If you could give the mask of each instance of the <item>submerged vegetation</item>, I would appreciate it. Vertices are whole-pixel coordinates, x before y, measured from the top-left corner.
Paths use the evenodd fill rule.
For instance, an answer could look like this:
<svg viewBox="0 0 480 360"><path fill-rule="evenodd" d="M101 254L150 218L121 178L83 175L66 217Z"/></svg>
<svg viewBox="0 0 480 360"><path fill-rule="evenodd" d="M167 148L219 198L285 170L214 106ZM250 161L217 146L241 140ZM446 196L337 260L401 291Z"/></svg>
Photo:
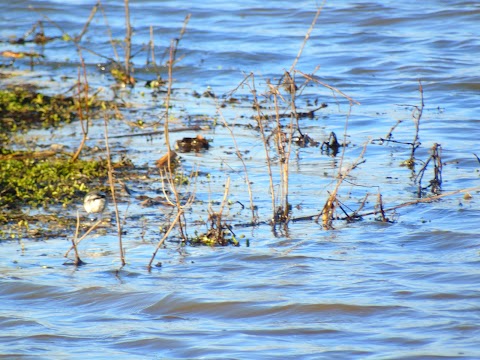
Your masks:
<svg viewBox="0 0 480 360"><path fill-rule="evenodd" d="M79 195L87 192L89 184L107 177L107 168L106 163L93 160L80 160L73 163L63 156L56 156L49 151L40 153L24 152L16 152L0 156L0 186L1 190L0 205L1 210L12 209L18 209L24 206L38 207L42 206L46 208L51 205L59 205L66 206L78 199ZM46 158L40 158L41 155L49 156Z"/></svg>
<svg viewBox="0 0 480 360"><path fill-rule="evenodd" d="M15 132L19 131L23 132L33 128L57 126L63 122L69 122L74 118L76 111L75 102L72 97L66 97L62 95L50 96L45 95L39 92L32 86L24 85L4 89L0 89L0 133L2 137L0 141L4 143L8 143L10 139L9 135Z"/></svg>
<svg viewBox="0 0 480 360"><path fill-rule="evenodd" d="M442 170L441 145L435 144L428 159L418 159L420 125L424 106L423 87L419 81L419 105L413 106L412 119L414 124L412 141L393 139L398 122L387 135L362 146L357 160L347 163L344 152L353 145L348 133L349 120L353 108L358 102L340 90L319 80L314 74L307 74L297 69L296 64L301 55L301 50L290 69L279 75L279 79L260 82L254 73L248 74L236 88L222 99L209 90L203 95L216 102L217 118L210 128L221 126L228 130L233 144L233 153L242 165L243 192L248 193L249 204L234 203L251 212L248 217L236 218L226 210L233 205L229 199L233 192L229 177L225 182L222 202L215 203L196 199L201 185L209 191L211 176L194 167L185 171L181 158L172 148L183 154L209 152L212 134L205 138L199 133L210 129L198 126L171 127L173 102L173 74L178 61L177 50L188 24L188 15L178 38L172 41L164 64L155 63L155 46L152 40L143 51L149 53L152 63L148 65L155 70L155 79L148 82L147 86L156 85L152 95L162 101L160 120L150 132L138 133L148 125L142 120L128 121L132 132L121 137L163 135L166 151L155 163L155 169L136 169L128 159L110 151L110 130L115 122L129 116L121 110L128 101L128 93L118 90L139 85L135 77L131 46L132 34L129 16L129 3L125 0L126 26L125 38L122 43L123 60L117 50L119 42L111 39L113 56L100 55L108 61L115 97L112 102L100 101L88 81L88 67L84 61L82 38L88 31L93 19L104 5L98 1L80 34L72 35L63 30L63 37L46 36L43 24L34 39L49 39L41 44L48 47L48 41L71 41L78 53L78 78L70 96L59 95L48 96L27 85L0 89L0 145L0 220L4 225L2 234L6 237L31 237L30 223L39 221L20 211L29 208L69 207L73 203L79 203L87 191L93 188L107 190L115 213L121 263L125 264L122 236L128 227L127 210L122 214L118 205L126 201L118 195L126 192L129 203L134 196L130 190L149 178L160 184L159 196L152 198L142 195L135 198L145 207L162 205L168 215L148 267L151 268L157 251L163 247L167 238L174 237L180 245L241 246L240 237L235 234L235 227L268 225L275 229L287 229L291 221L316 221L323 229L334 229L337 221L354 222L371 214L376 221L393 222L395 217L388 213L400 207L436 200L449 194L442 193ZM413 182L417 187L416 200L386 207L379 189L374 206L366 210L368 194L362 199L351 201L357 208L342 201L340 194L344 183L355 169L364 162L367 147L372 144L382 146L394 142L409 149L409 158L403 162L413 173ZM296 148L316 147L321 154L336 159L336 167L329 189L319 201L321 209L312 209L312 215L297 217L291 200L292 161ZM250 171L246 157L250 149L243 149L237 144L234 124L223 116L222 109L244 103L251 113L243 128L261 139L265 165L264 173L269 185L268 191L260 195L270 203L270 217L260 218L249 176ZM35 128L55 127L74 120L81 137L76 151L70 153L55 147L41 151L11 149L13 134ZM302 120L314 118L329 105L316 98L305 98L302 92L311 87L331 92L336 103L347 104L343 135L328 130L326 139L314 139L302 129ZM57 215L57 224L67 225L77 266L82 264L77 249L79 242L99 226L98 222L80 235L80 216ZM93 156L86 146L92 122L103 123L104 147ZM196 137L186 137L171 144L170 133L185 130L196 131ZM305 37L302 50L321 12L320 7ZM129 166L128 174L122 174L118 168ZM113 157L121 157L115 164ZM13 235L9 228L16 227Z"/></svg>

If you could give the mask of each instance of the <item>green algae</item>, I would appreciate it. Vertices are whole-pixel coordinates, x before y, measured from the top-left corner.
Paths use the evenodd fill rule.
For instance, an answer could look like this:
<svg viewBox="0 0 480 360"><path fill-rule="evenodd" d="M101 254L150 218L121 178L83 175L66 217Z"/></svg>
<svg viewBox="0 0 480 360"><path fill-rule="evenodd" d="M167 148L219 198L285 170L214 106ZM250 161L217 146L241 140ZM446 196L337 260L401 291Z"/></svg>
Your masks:
<svg viewBox="0 0 480 360"><path fill-rule="evenodd" d="M46 128L59 125L63 122L69 122L76 116L76 109L75 100L71 97L61 95L49 96L35 91L35 88L24 86L16 86L12 88L0 90L0 141L8 144L11 134L20 131L24 131L34 128Z"/></svg>
<svg viewBox="0 0 480 360"><path fill-rule="evenodd" d="M55 156L44 159L36 159L28 158L27 154L22 154L24 158L16 159L0 159L0 209L17 209L22 206L29 206L34 208L47 207L54 204L66 206L76 199L79 195L88 191L88 184L107 177L107 165L105 161L87 160L78 160L74 162L67 158Z"/></svg>

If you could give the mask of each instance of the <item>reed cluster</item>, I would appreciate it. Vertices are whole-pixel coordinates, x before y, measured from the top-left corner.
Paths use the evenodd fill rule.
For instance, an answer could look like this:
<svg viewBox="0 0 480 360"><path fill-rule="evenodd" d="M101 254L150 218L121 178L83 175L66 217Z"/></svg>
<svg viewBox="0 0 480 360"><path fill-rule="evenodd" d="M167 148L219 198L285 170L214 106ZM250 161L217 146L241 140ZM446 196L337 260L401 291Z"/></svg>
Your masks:
<svg viewBox="0 0 480 360"><path fill-rule="evenodd" d="M240 203L242 209L249 207L249 221L236 221L228 212L232 190L230 177L225 178L221 200L214 206L197 200L200 169L194 167L188 174L184 172L182 162L176 151L208 151L208 141L200 133L194 138L185 138L179 143L173 144L170 136L176 129L171 127L175 67L180 60L177 56L178 49L188 27L189 15L185 19L181 32L177 38L171 40L164 63L157 63L158 51L154 41L154 30L150 27L151 41L136 53L132 51L132 28L130 22L129 1L125 0L125 37L123 42L114 41L110 33L113 55L97 54L109 63L110 74L118 89L115 100L94 105L99 90L91 88L87 66L84 57L86 51L96 54L94 50L86 47L83 40L92 25L93 19L101 13L108 28L103 4L100 0L95 4L80 34L71 34L62 28L62 41L70 41L77 51L79 64L76 83L71 92L81 138L75 152L69 155L68 162L77 163L91 159L86 148L90 133L90 125L98 116L100 108L104 124L104 150L102 156L107 170L102 179L97 180L106 182L114 210L120 262L123 267L126 263L126 255L122 238L129 226L128 205L122 214L118 204L132 201L130 187L139 181L131 175L136 171L134 165L121 172L122 166L112 160L113 155L109 146L111 122L120 119L125 121L121 106L127 102L129 97L118 90L137 86L133 57L145 54L148 67L155 69L155 76L148 85L159 90L155 95L162 99L157 122L163 129L145 133L124 136L149 136L160 133L164 138L165 155L157 160L155 171L162 186L163 200L141 198L142 203L167 208L168 216L147 266L151 270L156 256L168 238L177 238L180 247L204 245L213 246L240 245L240 237L236 235L236 228L252 226L264 226L288 228L290 222L314 221L327 230L333 230L337 221L356 221L370 215L382 222L394 221L394 210L421 202L432 202L449 195L470 190L466 189L446 194L442 192L442 170L441 145L436 143L431 149L430 157L423 161L417 157L417 150L422 147L420 140L420 127L424 107L423 88L420 80L418 86L420 96L419 105L412 105L413 140L396 139L395 130L405 121L401 119L392 127L385 137L374 139L364 145L360 154L354 162L346 164L345 153L349 145L349 122L352 111L359 103L339 89L322 81L315 73L307 73L295 68L324 5L319 7L297 55L290 68L279 75L278 80L261 79L253 72L246 75L239 85L222 99L210 91L203 95L214 98L219 122L214 126L222 126L229 132L235 149L235 155L242 164L242 176L249 201L247 206ZM379 185L374 209L365 209L369 194L358 201L358 209L352 209L343 202L341 195L344 183L355 169L364 162L368 147L372 144L386 146L393 142L410 148L410 156L404 163L412 172L417 189L417 199L391 206L385 206ZM322 209L307 216L296 216L294 207L291 202L292 157L296 148L309 146L319 148L323 155L338 158L338 167L330 188L321 200ZM269 187L270 217L260 218L251 184L248 160L244 158L245 151L238 145L232 120L224 117L223 107L236 103L236 94L246 89L252 111L250 129L261 139ZM335 102L346 104L348 110L345 117L343 134L339 135L332 131L326 139L313 139L302 128L302 120L313 118L329 105L322 102L306 108L298 102L307 86L329 91ZM81 216L77 213L74 232L70 237L72 244L66 255L74 251L73 265L83 265L78 248L80 242L102 226L101 220L87 227L82 226ZM45 44L56 39L45 34L44 22L56 26L55 22L42 15L44 19L22 40L26 42L36 29L40 29L32 38ZM192 207L203 207L207 215L199 227L197 219L191 220ZM80 195L99 184L92 181L81 188ZM201 132L203 128L191 127L186 129ZM41 59L30 54L31 66L35 66L32 58ZM11 53L2 55L17 59ZM137 121L132 127L142 127Z"/></svg>

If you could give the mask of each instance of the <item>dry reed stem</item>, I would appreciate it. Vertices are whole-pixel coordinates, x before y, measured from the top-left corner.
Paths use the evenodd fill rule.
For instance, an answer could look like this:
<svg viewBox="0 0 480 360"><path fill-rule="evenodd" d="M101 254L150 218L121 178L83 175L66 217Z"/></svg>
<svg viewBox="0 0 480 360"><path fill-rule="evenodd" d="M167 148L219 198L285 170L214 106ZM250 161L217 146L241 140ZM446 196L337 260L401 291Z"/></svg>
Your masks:
<svg viewBox="0 0 480 360"><path fill-rule="evenodd" d="M168 65L168 81L167 92L165 102L165 118L164 129L165 143L167 147L167 151L168 159L167 157L168 171L170 173L172 173L172 165L171 150L169 134L169 111L171 95L172 91L173 74L173 64L174 44L172 39L170 49L170 55Z"/></svg>
<svg viewBox="0 0 480 360"><path fill-rule="evenodd" d="M108 19L105 13L103 6L100 6L100 8L106 27L109 38L110 43L112 47L114 54L116 60L114 62L118 63L119 61L119 56L117 50L116 44L113 38L112 32L108 22Z"/></svg>
<svg viewBox="0 0 480 360"><path fill-rule="evenodd" d="M295 68L303 52L304 48L310 37L311 33L313 30L319 17L324 6L326 2L326 0L324 0L318 9L316 13L309 29L306 34L303 42L295 59L289 71L290 72L292 72Z"/></svg>
<svg viewBox="0 0 480 360"><path fill-rule="evenodd" d="M167 190L163 181L161 183L162 187L162 191L165 197L166 202L173 207L178 208L180 203L180 208L183 210L191 206L196 196L196 186L198 177L196 175L195 178L194 187L184 205L181 205L181 199L179 198L174 201L171 200L169 195L167 194ZM174 179L166 174L162 169L159 169L160 176L165 179L166 179L172 192L177 191L174 183ZM197 170L194 168L191 173L189 179L189 184L191 184L195 174L197 173Z"/></svg>
<svg viewBox="0 0 480 360"><path fill-rule="evenodd" d="M250 79L252 80L252 84L254 85L254 73L252 72L250 73L245 75L241 82L232 90L226 94L228 98L228 96L233 96L233 94L237 92L241 87L246 86L249 88L251 93L252 93L255 97L254 92L256 93L256 90L254 86L253 86L253 90L248 81Z"/></svg>
<svg viewBox="0 0 480 360"><path fill-rule="evenodd" d="M255 208L253 199L253 195L249 178L246 164L240 151L237 143L236 138L232 130L229 126L220 108L217 103L217 110L224 125L230 133L232 140L234 144L235 150L237 156L241 162L244 170L245 177L245 181L249 195L250 207L252 214L252 222L257 222L258 218L255 212Z"/></svg>
<svg viewBox="0 0 480 360"><path fill-rule="evenodd" d="M322 226L326 229L331 229L333 228L332 224L334 217L335 210L338 204L337 194L340 187L346 177L357 165L363 157L366 150L367 143L365 144L361 153L356 161L344 172L342 171L345 155L348 132L348 126L353 104L357 102L339 90L321 82L317 82L330 89L339 93L349 100L349 109L347 113L344 128L344 145L342 148L342 153L340 158L338 180L335 189L329 196L325 204L321 213L322 217ZM302 73L302 76L306 76L313 81L317 81L316 80Z"/></svg>
<svg viewBox="0 0 480 360"><path fill-rule="evenodd" d="M297 113L295 101L296 97L296 90L295 79L288 74L291 82L290 86L291 88L290 94L291 96L291 100L290 104L291 108L291 114L290 118L288 144L286 158L286 162L284 168L284 197L285 205L284 216L286 220L285 222L288 222L290 215L290 206L288 198L289 198L289 168L291 155L292 151L293 137L296 130L297 130L301 133L299 125L299 119ZM293 125L294 123L294 118L297 126L295 130Z"/></svg>
<svg viewBox="0 0 480 360"><path fill-rule="evenodd" d="M160 167L159 172L159 173L161 177L166 179L169 185L170 189L172 189L173 192L175 188L175 186L174 181L171 176L169 176L167 171L163 171ZM161 181L162 189L162 191L168 204L174 207L178 207L176 201L172 201L167 193L167 191L165 187L164 181Z"/></svg>
<svg viewBox="0 0 480 360"><path fill-rule="evenodd" d="M475 191L480 191L480 187L471 187L473 188L468 188L449 192L438 195L435 195L430 197L422 198L410 201L393 206L388 208L384 208L384 212L392 211L401 208L419 204L422 203L428 203L436 201L442 198L451 196L456 195L462 193L469 193ZM375 210L367 212L357 215L360 217L377 214L378 210Z"/></svg>
<svg viewBox="0 0 480 360"><path fill-rule="evenodd" d="M174 63L181 60L184 56L177 60L175 60L176 58L176 52L178 48L179 44L183 37L186 31L188 23L191 17L191 14L187 14L184 20L184 22L178 38L176 39L175 40L175 45L174 50L175 50L173 55Z"/></svg>
<svg viewBox="0 0 480 360"><path fill-rule="evenodd" d="M75 245L72 245L67 251L64 255L64 257L67 257L70 252L71 251L83 240L94 230L99 226L102 221L102 218L95 223L83 234L81 238L75 241ZM75 235L75 238L79 237L78 236L77 232Z"/></svg>
<svg viewBox="0 0 480 360"><path fill-rule="evenodd" d="M318 214L315 221L318 222L319 218L322 217L322 224L325 229L333 229L332 223L334 219L335 210L338 204L337 194L339 189L341 185L345 179L353 169L361 163L367 147L368 143L366 143L357 159L346 169L342 172L342 167L344 156L344 151L343 149L341 160L339 167L339 173L337 182L334 190L330 193L328 198L320 214Z"/></svg>
<svg viewBox="0 0 480 360"><path fill-rule="evenodd" d="M419 84L420 102L420 106L414 105L405 105L403 106L413 107L411 116L414 122L415 128L415 133L414 137L413 142L407 142L395 140L392 139L394 130L405 120L399 119L391 128L384 138L375 139L381 143L386 142L390 142L408 145L412 147L409 161L409 168L413 169L415 162L414 154L416 150L421 144L419 141L419 137L420 121L423 113L424 107L424 103L423 86L420 79L418 80Z"/></svg>
<svg viewBox="0 0 480 360"><path fill-rule="evenodd" d="M87 31L82 31L82 36L78 36L73 39L76 41L76 45L81 49L91 53L99 57L107 60L120 66L120 58L118 54L117 48L117 44L113 38L112 32L106 15L103 6L99 0L95 6L99 9L101 13L106 26L107 32L112 49L114 54L114 58L109 57L95 51L91 49L86 48L79 45L79 41L83 35ZM91 15L87 22L89 25L94 16ZM130 76L126 78L130 81ZM86 30L86 26L84 26L84 30Z"/></svg>
<svg viewBox="0 0 480 360"><path fill-rule="evenodd" d="M89 86L86 67L85 61L82 52L82 48L80 47L80 43L81 39L86 32L93 18L97 11L100 2L96 2L98 3L93 7L89 17L82 31L79 35L74 38L74 43L77 49L77 51L83 72L83 89L81 86L82 84L80 74L80 70L79 68L77 84L78 88L78 114L80 121L82 132L82 139L77 150L72 159L72 161L76 161L79 157L82 150L86 142L88 136L89 116ZM82 108L82 100L84 101L85 109ZM81 96L82 90L83 90L84 94L83 99ZM84 126L84 121L86 122Z"/></svg>
<svg viewBox="0 0 480 360"><path fill-rule="evenodd" d="M125 12L126 35L125 38L125 60L124 58L125 64L125 72L126 78L129 84L130 84L131 78L131 63L130 65L131 57L131 46L132 30L130 20L129 4L129 0L124 0Z"/></svg>
<svg viewBox="0 0 480 360"><path fill-rule="evenodd" d="M173 64L174 64L181 60L186 56L184 55L177 59L176 56L176 52L179 45L186 31L188 23L191 17L191 14L187 14L185 17L182 28L179 34L179 37L171 40L171 43L174 44L174 48L173 59L174 59ZM169 53L171 51L167 49L166 54L169 54L169 58L173 58L172 57ZM161 57L160 63L163 62L164 58L165 58L165 54ZM167 62L167 67L168 65L168 60Z"/></svg>
<svg viewBox="0 0 480 360"><path fill-rule="evenodd" d="M382 196L380 192L379 192L377 196L377 200L378 212L379 212L381 216L382 222L388 222L388 220L386 216L385 217L385 213L383 205Z"/></svg>
<svg viewBox="0 0 480 360"><path fill-rule="evenodd" d="M81 32L74 39L76 43L79 43L84 35L87 31L91 22L93 19L97 11L100 6L100 1L98 1L94 6L91 11L89 17L84 25L84 26Z"/></svg>
<svg viewBox="0 0 480 360"><path fill-rule="evenodd" d="M74 237L72 240L72 246L74 250L75 256L74 265L76 266L80 266L84 264L84 262L80 259L77 247L77 239L79 230L80 222L79 212L77 210L77 219L75 233Z"/></svg>
<svg viewBox="0 0 480 360"><path fill-rule="evenodd" d="M277 152L280 158L279 163L279 169L281 181L280 186L281 189L280 194L282 205L280 208L274 210L273 223L281 222L284 223L288 223L290 212L290 207L288 199L289 189L289 166L293 140L293 136L295 132L293 125L294 118L298 120L296 115L295 100L295 94L297 90L295 83L293 79L287 71L284 76L285 81L282 86L286 87L286 91L290 93L292 101L290 103L291 109L290 116L289 133L287 134L283 132L280 120L280 110L278 100L279 97L284 103L288 103L282 96L279 90L280 85L275 86L267 82L269 89L269 95L273 96L275 115L276 128L274 131L274 135Z"/></svg>
<svg viewBox="0 0 480 360"><path fill-rule="evenodd" d="M442 182L442 169L443 167L440 153L441 151L441 145L436 143L435 142L431 149L431 155L422 167L419 172L415 180L418 184L418 196L421 197L422 191L431 186L431 193L439 193ZM432 160L434 164L434 178L430 181L430 185L425 188L422 188L421 183L425 172L428 166Z"/></svg>
<svg viewBox="0 0 480 360"><path fill-rule="evenodd" d="M157 69L157 66L155 58L155 49L153 31L153 26L150 26L150 39L149 43L151 56L151 61L154 65L155 69Z"/></svg>
<svg viewBox="0 0 480 360"><path fill-rule="evenodd" d="M288 223L289 214L288 191L289 167L289 163L291 152L291 147L294 130L293 129L293 116L290 117L290 132L288 138L282 130L282 127L280 121L280 111L278 101L279 96L285 103L285 99L281 95L278 88L268 83L270 90L270 95L273 95L275 114L276 124L277 126L275 130L275 142L278 154L280 158L279 163L279 167L281 182L281 192L280 194L282 201L281 213L276 212L274 218L274 223L279 222Z"/></svg>
<svg viewBox="0 0 480 360"><path fill-rule="evenodd" d="M220 206L220 210L219 212L215 214L217 221L217 229L221 229L221 222L224 208L227 201L230 188L230 177L227 177L227 181L226 179L224 194L221 205Z"/></svg>
<svg viewBox="0 0 480 360"><path fill-rule="evenodd" d="M84 96L85 110L82 109L82 100L81 96L82 90L80 85L82 84L79 70L77 83L78 89L78 115L80 120L83 136L80 144L77 150L73 156L71 161L75 161L78 159L86 141L88 133L88 118L89 110L88 106L89 100L89 93L88 95L89 88L87 75L85 62L82 53L82 47L79 45L82 38L87 31L98 9L101 5L99 0L93 7L87 20L81 32L76 37L72 37L67 33L56 23L47 16L43 14L41 14L46 20L61 31L64 36L73 39L73 43L75 44L83 72L84 84ZM86 115L86 125L84 128L84 117ZM39 11L32 7L31 7L34 11Z"/></svg>
<svg viewBox="0 0 480 360"><path fill-rule="evenodd" d="M178 40L179 42L182 39L186 31L188 23L191 17L191 13L187 14L184 20L184 22L181 30L180 33Z"/></svg>
<svg viewBox="0 0 480 360"><path fill-rule="evenodd" d="M89 96L88 91L89 89L86 68L81 51L82 50L78 50L81 61L83 71L84 81L84 98L81 97L82 90L81 86L80 69L78 71L78 78L77 82L78 90L78 113L79 121L81 126L82 134L82 138L80 143L75 153L72 158L72 162L75 162L79 157L88 137L89 123L89 106L88 108ZM82 100L84 100L86 110L82 108ZM87 115L85 120L84 115Z"/></svg>
<svg viewBox="0 0 480 360"><path fill-rule="evenodd" d="M75 37L71 37L63 28L54 21L51 19L46 15L37 9L33 6L30 5L29 8L30 9L36 12L43 18L48 22L50 23L59 30L62 34L62 35L67 37L68 38L75 39Z"/></svg>
<svg viewBox="0 0 480 360"><path fill-rule="evenodd" d="M265 152L267 167L269 178L269 185L271 197L272 207L272 222L276 221L275 220L276 212L275 189L274 190L273 172L271 164L270 150L268 144L268 140L266 135L266 131L262 120L263 116L261 110L260 104L258 100L257 92L255 84L255 77L253 73L251 73L243 79L237 88L238 89L242 84L246 84L248 86L253 97L254 108L256 108L257 114L256 120L260 130L260 133ZM246 82L248 78L251 78L251 83Z"/></svg>
<svg viewBox="0 0 480 360"><path fill-rule="evenodd" d="M178 213L183 213L182 208L180 197L173 176L171 149L169 134L169 114L170 102L172 93L173 79L173 65L175 58L176 49L175 48L175 42L173 39L170 46L168 66L168 80L167 93L165 101L165 120L164 129L165 141L167 148L168 179L173 193L175 197L175 205L177 208ZM185 227L180 218L179 219L179 230L183 241L187 240L185 232Z"/></svg>
<svg viewBox="0 0 480 360"><path fill-rule="evenodd" d="M355 218L360 211L364 208L367 200L368 200L369 194L367 193L360 204L357 210L355 210L352 216L350 216L351 219Z"/></svg>
<svg viewBox="0 0 480 360"><path fill-rule="evenodd" d="M230 177L227 177L225 184L224 195L218 212L215 212L212 207L210 201L208 211L209 214L208 221L211 227L209 228L207 232L204 236L210 240L214 240L216 244L220 244L225 245L225 234L224 230L227 229L233 234L233 232L229 226L224 223L222 225L223 213L226 204L228 200L228 196L230 189Z"/></svg>
<svg viewBox="0 0 480 360"><path fill-rule="evenodd" d="M108 138L108 128L107 119L105 115L104 120L104 132L106 151L108 171L108 177L110 189L114 206L116 220L117 226L117 233L118 237L120 260L123 267L126 263L125 258L122 239L122 224L120 218L116 197L113 174L113 167L111 163L111 156Z"/></svg>
<svg viewBox="0 0 480 360"><path fill-rule="evenodd" d="M150 261L148 265L147 266L148 271L151 271L152 265L158 251L174 227L180 220L180 218L183 214L183 210L179 209L175 218L171 225L169 227L167 231L162 238L158 243L153 253Z"/></svg>
<svg viewBox="0 0 480 360"><path fill-rule="evenodd" d="M390 139L393 137L393 132L398 126L399 125L404 121L400 119L401 120L397 120L397 123L392 126L389 131L385 137L385 141L390 141L397 142ZM383 140L382 138L381 140Z"/></svg>
<svg viewBox="0 0 480 360"><path fill-rule="evenodd" d="M412 112L412 117L414 121L415 127L415 135L414 137L410 159L413 163L416 149L421 145L419 141L419 137L420 121L423 113L424 105L423 87L420 79L418 80L419 84L420 104L420 106L415 106Z"/></svg>
<svg viewBox="0 0 480 360"><path fill-rule="evenodd" d="M352 109L352 103L350 102L349 110L348 111L346 115L344 127L344 135L342 151L339 164L339 178L343 181L342 176L341 178L342 172L342 171L347 145L348 129L349 121ZM368 143L366 143L358 160L361 158L366 150L366 147ZM349 169L348 170L347 175L356 165L352 165L352 166L354 166ZM358 162L357 161L353 163L355 164Z"/></svg>
<svg viewBox="0 0 480 360"><path fill-rule="evenodd" d="M332 92L337 93L346 99L352 104L360 105L360 103L347 95L337 88L329 85L313 77L298 70L295 70L295 73L297 73L301 75L307 79L311 81L321 85L331 90Z"/></svg>

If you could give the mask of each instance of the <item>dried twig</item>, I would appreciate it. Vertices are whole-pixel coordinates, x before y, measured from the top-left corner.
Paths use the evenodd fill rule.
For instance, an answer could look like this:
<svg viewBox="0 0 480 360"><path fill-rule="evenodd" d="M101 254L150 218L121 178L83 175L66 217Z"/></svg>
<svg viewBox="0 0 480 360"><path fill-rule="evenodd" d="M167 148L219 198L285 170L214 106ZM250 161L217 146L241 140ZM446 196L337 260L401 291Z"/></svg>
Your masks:
<svg viewBox="0 0 480 360"><path fill-rule="evenodd" d="M180 220L180 218L183 214L183 210L181 208L177 213L177 214L174 220L169 227L167 231L159 242L158 242L156 247L153 253L150 261L148 265L147 266L148 271L151 271L152 265L158 251L172 230L175 226Z"/></svg>
<svg viewBox="0 0 480 360"><path fill-rule="evenodd" d="M423 112L424 106L423 87L420 79L419 81L420 105L418 106L414 106L414 108L412 112L412 117L414 121L415 127L415 134L411 151L410 161L414 164L415 157L414 157L416 149L422 144L419 141L419 136L420 122Z"/></svg>
<svg viewBox="0 0 480 360"><path fill-rule="evenodd" d="M89 17L84 25L83 29L82 30L74 39L76 43L79 43L82 39L82 38L87 31L89 26L95 15L100 5L100 1L97 1L97 2L92 9L90 13Z"/></svg>
<svg viewBox="0 0 480 360"><path fill-rule="evenodd" d="M64 255L64 257L67 257L70 252L71 251L83 240L94 230L101 224L102 220L103 219L100 219L89 228L82 236L82 237L75 241L75 244L70 247ZM75 237L76 240L78 238L78 234L76 234Z"/></svg>
<svg viewBox="0 0 480 360"><path fill-rule="evenodd" d="M388 222L388 220L386 216L385 215L385 211L383 205L382 196L380 192L379 191L377 198L377 205L378 211L380 214L382 222Z"/></svg>
<svg viewBox="0 0 480 360"><path fill-rule="evenodd" d="M79 230L80 222L80 218L78 210L77 212L77 220L76 224L75 235L73 239L72 240L72 246L74 250L75 256L74 265L77 266L81 266L85 264L80 258L77 247L77 239Z"/></svg>
<svg viewBox="0 0 480 360"><path fill-rule="evenodd" d="M338 179L334 190L330 193L328 198L323 208L321 213L316 216L316 221L317 223L321 216L322 219L322 224L325 229L333 229L332 225L334 218L335 210L339 202L337 198L338 191L341 185L350 172L362 162L363 157L366 150L367 144L365 144L363 148L361 153L355 162L346 169L342 169L342 165L339 165L339 170ZM344 153L342 153L341 164L343 163ZM347 215L347 219L351 217Z"/></svg>
<svg viewBox="0 0 480 360"><path fill-rule="evenodd" d="M437 194L441 191L442 177L442 169L443 167L440 152L441 154L441 145L436 143L432 147L430 157L424 164L420 170L415 180L418 184L418 196L421 197L422 191L431 186L431 192ZM421 184L424 174L428 166L431 161L433 161L434 167L434 176L427 187L423 188Z"/></svg>
<svg viewBox="0 0 480 360"><path fill-rule="evenodd" d="M250 203L250 207L252 214L252 222L258 221L258 217L256 213L256 209L254 205L253 195L249 178L246 164L240 151L234 134L232 130L227 123L219 106L217 106L217 110L224 125L230 133L232 139L235 147L235 151L237 156L242 163L244 171L245 177L245 181L248 190Z"/></svg>
<svg viewBox="0 0 480 360"><path fill-rule="evenodd" d="M108 138L108 125L106 116L105 114L104 121L104 130L106 151L108 170L108 177L115 213L117 228L117 232L119 244L119 250L120 258L122 266L126 265L124 250L123 251L122 232L123 234L122 228L122 224L120 220L119 210L118 209L115 190L114 184L113 171L113 167L111 163L111 156Z"/></svg>
<svg viewBox="0 0 480 360"><path fill-rule="evenodd" d="M331 90L332 92L337 93L346 99L353 105L353 104L360 105L360 103L347 95L340 90L323 82L312 76L304 73L298 70L295 70L296 73L298 73L307 79L311 81L319 84Z"/></svg>
<svg viewBox="0 0 480 360"><path fill-rule="evenodd" d="M311 33L313 30L319 17L324 6L326 2L326 0L324 0L318 9L316 13L309 29L306 34L303 42L295 59L289 71L290 73L294 70L296 65L300 58L304 48L310 37Z"/></svg>
<svg viewBox="0 0 480 360"><path fill-rule="evenodd" d="M480 191L480 187L471 187L473 188L468 188L432 196L418 199L399 204L388 208L384 208L384 212L394 211L400 208L406 207L422 203L429 203L437 201L445 197L456 195L462 193L469 193L475 191ZM357 215L362 217L364 216L373 215L377 214L378 210L374 210Z"/></svg>
<svg viewBox="0 0 480 360"><path fill-rule="evenodd" d="M125 38L125 57L124 62L126 79L130 85L133 79L131 76L132 69L131 68L131 46L132 30L130 21L129 0L124 0L125 10L126 35Z"/></svg>

